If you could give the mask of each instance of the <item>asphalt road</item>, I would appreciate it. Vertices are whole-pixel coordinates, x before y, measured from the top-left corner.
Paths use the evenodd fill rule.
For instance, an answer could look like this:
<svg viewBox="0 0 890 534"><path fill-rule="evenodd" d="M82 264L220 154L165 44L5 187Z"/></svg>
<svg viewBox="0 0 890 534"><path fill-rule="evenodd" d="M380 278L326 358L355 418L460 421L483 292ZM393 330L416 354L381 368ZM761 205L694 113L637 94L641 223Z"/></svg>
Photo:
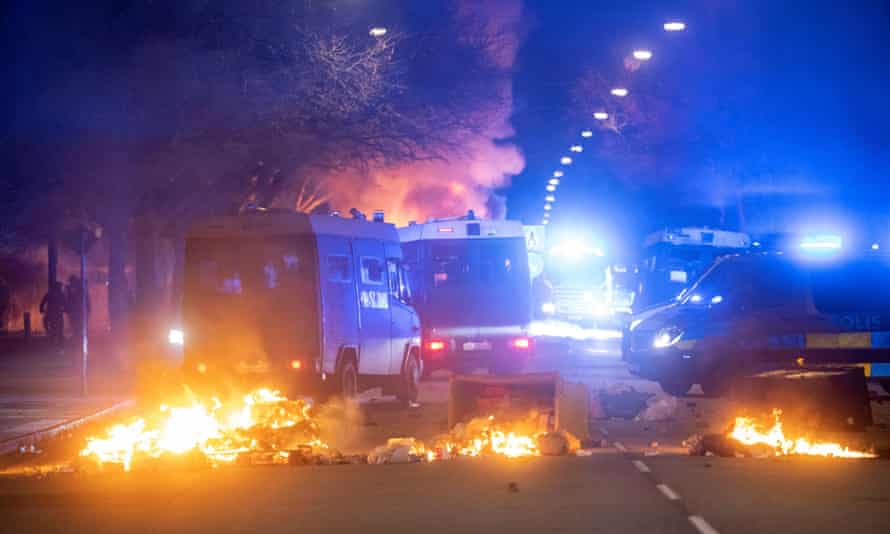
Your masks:
<svg viewBox="0 0 890 534"><path fill-rule="evenodd" d="M316 532L723 532L888 532L890 514L890 462L883 460L837 460L817 458L772 459L688 457L680 442L689 432L722 426L732 407L695 396L672 403L675 412L670 421L599 420L593 430L608 441L590 457L547 457L524 459L465 459L429 464L382 465L237 467L142 473L58 474L45 477L0 478L0 514L5 530L19 532L88 532L103 531L154 532L204 531L223 532L287 531ZM387 399L364 398L362 422L349 440L357 451L401 434L428 438L447 429L447 382L441 378L424 384L419 408L404 408ZM554 350L530 367L534 370L558 369L564 376L602 390L620 384L658 394L657 385L631 377L610 347L595 347L570 353Z"/></svg>

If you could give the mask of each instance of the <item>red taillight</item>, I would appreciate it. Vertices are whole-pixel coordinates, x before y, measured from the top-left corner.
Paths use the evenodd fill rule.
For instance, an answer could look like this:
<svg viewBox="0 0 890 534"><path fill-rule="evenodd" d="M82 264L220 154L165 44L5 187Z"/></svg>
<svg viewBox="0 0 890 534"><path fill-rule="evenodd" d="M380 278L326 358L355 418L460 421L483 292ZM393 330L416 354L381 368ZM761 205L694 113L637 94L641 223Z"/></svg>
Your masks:
<svg viewBox="0 0 890 534"><path fill-rule="evenodd" d="M290 361L290 368L294 370L299 370L302 368L302 364L301 360L295 360L297 359Z"/></svg>
<svg viewBox="0 0 890 534"><path fill-rule="evenodd" d="M515 338L511 341L512 348L520 350L527 350L531 347L532 343L530 338L526 337L521 337Z"/></svg>
<svg viewBox="0 0 890 534"><path fill-rule="evenodd" d="M446 345L444 341L438 340L433 340L428 342L427 346L430 351L438 352L444 350Z"/></svg>

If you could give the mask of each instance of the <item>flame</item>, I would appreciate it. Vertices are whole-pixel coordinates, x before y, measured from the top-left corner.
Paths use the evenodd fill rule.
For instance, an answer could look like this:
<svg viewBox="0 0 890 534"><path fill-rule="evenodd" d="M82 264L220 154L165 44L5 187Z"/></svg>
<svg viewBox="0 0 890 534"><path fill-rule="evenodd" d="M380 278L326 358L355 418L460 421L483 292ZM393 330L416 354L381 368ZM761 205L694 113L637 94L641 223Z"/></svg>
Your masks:
<svg viewBox="0 0 890 534"><path fill-rule="evenodd" d="M214 465L232 462L243 452L274 452L273 461L286 462L289 456L288 449L304 446L327 448L326 444L318 439L319 429L310 416L310 405L302 400L289 400L278 392L267 388L260 388L246 395L233 405L225 405L217 398L212 398L208 404L195 400L184 406L169 406L162 404L151 418L140 418L128 424L117 424L108 429L104 437L90 437L79 455L93 459L100 463L120 464L128 472L137 458L159 458L166 454L182 455L194 451L200 452Z"/></svg>
<svg viewBox="0 0 890 534"><path fill-rule="evenodd" d="M813 441L805 437L792 439L785 436L781 419L781 410L773 410L774 422L772 426L766 429L752 418L748 417L736 417L734 426L728 436L746 445L763 445L774 447L777 455L808 455L845 458L874 458L875 454L868 452L852 450L837 443Z"/></svg>
<svg viewBox="0 0 890 534"><path fill-rule="evenodd" d="M543 433L533 433L525 431L523 427L529 426L524 422L509 424L495 423L495 416L491 415L485 418L476 418L469 422L462 431L457 431L437 441L433 448L427 451L427 460L432 461L454 456L464 456L475 457L492 454L513 458L540 455L537 443L537 436Z"/></svg>

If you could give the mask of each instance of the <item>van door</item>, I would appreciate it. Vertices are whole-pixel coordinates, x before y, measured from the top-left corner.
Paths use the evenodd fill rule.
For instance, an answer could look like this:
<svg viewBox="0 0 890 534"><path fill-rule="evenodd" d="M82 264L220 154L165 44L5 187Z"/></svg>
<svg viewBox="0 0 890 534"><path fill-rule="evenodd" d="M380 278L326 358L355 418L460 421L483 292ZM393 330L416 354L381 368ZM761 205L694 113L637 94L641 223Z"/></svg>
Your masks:
<svg viewBox="0 0 890 534"><path fill-rule="evenodd" d="M382 242L364 239L358 239L353 242L357 276L356 284L359 294L360 335L361 343L359 361L359 374L383 375L388 372L391 349L390 336L391 321L384 247Z"/></svg>
<svg viewBox="0 0 890 534"><path fill-rule="evenodd" d="M334 374L338 353L342 346L359 346L359 324L358 297L356 289L353 255L349 240L340 237L318 236L318 243L321 291L322 313L323 364L322 371Z"/></svg>
<svg viewBox="0 0 890 534"><path fill-rule="evenodd" d="M415 337L419 336L419 322L415 313L409 302L410 296L404 270L402 268L398 259L388 258L387 263L390 308L392 317L391 328L391 356L389 368L389 374L395 375L401 373L402 365L407 348Z"/></svg>

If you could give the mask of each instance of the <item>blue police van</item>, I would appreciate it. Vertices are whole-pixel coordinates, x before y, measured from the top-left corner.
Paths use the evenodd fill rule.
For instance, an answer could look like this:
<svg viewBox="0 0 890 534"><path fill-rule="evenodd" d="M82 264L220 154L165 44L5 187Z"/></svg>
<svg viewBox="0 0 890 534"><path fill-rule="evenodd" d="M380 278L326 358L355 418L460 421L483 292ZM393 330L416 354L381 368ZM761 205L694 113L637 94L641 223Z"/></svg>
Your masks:
<svg viewBox="0 0 890 534"><path fill-rule="evenodd" d="M423 326L422 356L427 373L441 368L467 373L481 366L496 374L512 374L522 371L533 351L533 340L529 332L532 315L531 281L525 233L520 221L498 220L480 220L470 211L466 216L431 220L425 223L412 223L398 230L405 254L405 262L415 293L414 298Z"/></svg>
<svg viewBox="0 0 890 534"><path fill-rule="evenodd" d="M623 356L634 374L659 382L666 392L682 396L697 382L706 394L719 395L725 392L735 377L754 372L790 366L861 366L870 378L878 380L890 390L890 260L877 253L849 256L822 245L803 250L806 254L786 253L754 253L721 257L674 302L642 312L635 316L623 341Z"/></svg>
<svg viewBox="0 0 890 534"><path fill-rule="evenodd" d="M276 387L297 394L341 394L349 397L369 387L381 387L405 400L415 400L421 371L419 319L413 308L396 228L376 213L372 222L353 209L353 218L328 215L309 215L291 212L255 210L245 215L209 218L192 225L186 241L182 339L185 371L192 381L237 391L246 383Z"/></svg>

